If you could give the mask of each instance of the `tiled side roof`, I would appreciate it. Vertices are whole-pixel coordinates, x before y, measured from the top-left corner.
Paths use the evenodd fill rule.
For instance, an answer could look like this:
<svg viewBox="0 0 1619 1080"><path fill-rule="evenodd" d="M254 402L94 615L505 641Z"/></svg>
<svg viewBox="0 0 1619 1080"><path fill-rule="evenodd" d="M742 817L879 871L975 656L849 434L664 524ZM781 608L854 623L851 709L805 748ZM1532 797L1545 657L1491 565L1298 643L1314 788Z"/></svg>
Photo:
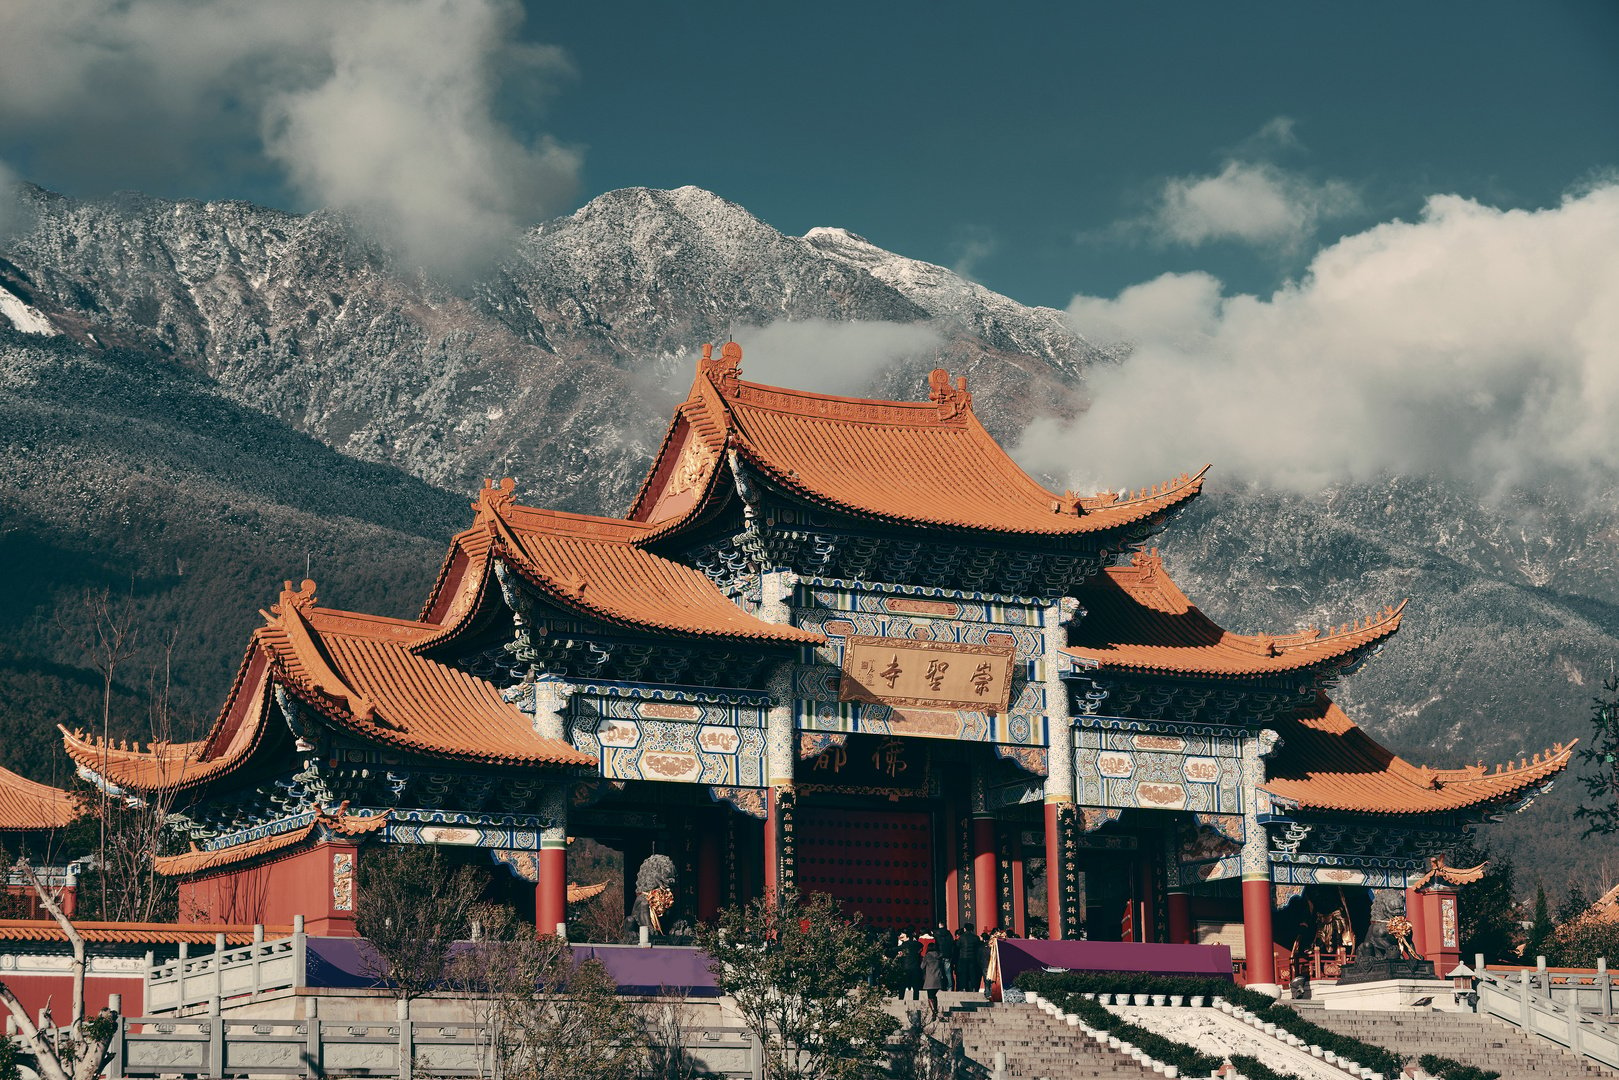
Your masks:
<svg viewBox="0 0 1619 1080"><path fill-rule="evenodd" d="M1109 567L1082 586L1076 595L1086 614L1071 631L1069 653L1101 668L1157 674L1217 677L1263 677L1299 671L1354 656L1384 641L1399 628L1404 605L1386 609L1382 614L1323 633L1316 631L1278 636L1237 634L1220 627L1194 606L1167 575L1156 552L1138 553L1130 565Z"/></svg>
<svg viewBox="0 0 1619 1080"><path fill-rule="evenodd" d="M61 728L66 752L77 763L120 788L133 791L173 790L182 791L225 778L240 768L270 741L278 744L285 736L285 724L265 724L267 710L273 705L270 690L270 659L255 641L251 643L226 702L206 738L191 743L150 743L145 751L121 742L115 746L81 732Z"/></svg>
<svg viewBox="0 0 1619 1080"><path fill-rule="evenodd" d="M87 944L143 945L148 944L213 944L218 933L225 933L227 944L233 947L252 943L254 935L254 926L235 924L193 924L75 921L73 925ZM37 942L66 942L66 936L55 920L0 919L0 941ZM287 937L293 932L291 926L264 926L266 938Z"/></svg>
<svg viewBox="0 0 1619 1080"><path fill-rule="evenodd" d="M489 593L493 559L498 558L559 606L614 625L692 636L798 646L825 641L818 633L758 619L734 604L700 571L649 552L638 545L652 530L641 522L573 514L522 506L512 501L510 480L485 487L477 503L478 525L455 538L458 553L452 553L427 611L442 614L443 628L416 647L420 652L459 632Z"/></svg>
<svg viewBox="0 0 1619 1080"><path fill-rule="evenodd" d="M1414 881L1409 881L1407 887L1414 889L1425 887L1435 881L1454 886L1476 883L1484 877L1488 866L1487 861L1468 868L1459 868L1448 866L1442 853L1437 856L1430 857L1428 869Z"/></svg>
<svg viewBox="0 0 1619 1080"><path fill-rule="evenodd" d="M32 781L6 769L0 767L0 831L31 831L63 828L79 818L83 811L79 798L71 792Z"/></svg>
<svg viewBox="0 0 1619 1080"><path fill-rule="evenodd" d="M433 625L316 607L312 581L295 591L289 582L278 604L264 614L268 624L255 632L232 694L207 737L193 743L153 744L144 750L124 744L106 745L80 732L63 731L66 750L77 763L123 789L134 791L185 790L225 779L258 753L290 742L287 726L270 718L275 684L283 687L338 727L369 741L425 754L502 765L551 766L592 766L596 761L563 740L540 737L523 711L505 700L491 683L418 654L412 647L441 632Z"/></svg>
<svg viewBox="0 0 1619 1080"><path fill-rule="evenodd" d="M776 483L806 499L850 514L894 523L1041 536L1085 535L1125 528L1153 519L1189 501L1201 491L1203 472L1136 492L1088 497L1050 492L1019 468L976 419L964 378L952 382L942 370L932 373L928 402L901 402L835 397L740 381L741 349L729 342L718 361L705 353L690 396L679 408L658 456L629 513L635 519L658 520L660 534L676 527L705 503L706 492L720 482L719 456L729 448ZM683 466L675 454L697 456L685 476L704 485L701 492L677 504L686 512L664 520L666 491Z"/></svg>
<svg viewBox="0 0 1619 1080"><path fill-rule="evenodd" d="M437 631L430 625L315 607L312 581L297 593L287 590L268 616L271 624L257 632L256 638L272 656L284 686L339 727L371 741L427 754L505 765L590 766L596 761L563 740L539 736L522 710L504 700L495 686L466 672L418 655L411 647Z"/></svg>
<svg viewBox="0 0 1619 1080"><path fill-rule="evenodd" d="M1573 744L1561 745L1516 765L1497 766L1493 773L1481 765L1457 769L1438 770L1411 764L1375 742L1338 707L1323 697L1305 716L1278 724L1282 745L1270 763L1265 789L1280 798L1306 809L1382 814L1444 813L1507 804L1528 796L1565 769L1570 762Z"/></svg>
<svg viewBox="0 0 1619 1080"><path fill-rule="evenodd" d="M318 839L334 836L356 838L374 833L386 825L388 812L367 816L350 816L341 808L335 815L322 814L304 827L287 832L264 837L238 845L214 850L195 850L172 856L157 857L153 861L154 871L165 876L189 876L215 869L293 851Z"/></svg>

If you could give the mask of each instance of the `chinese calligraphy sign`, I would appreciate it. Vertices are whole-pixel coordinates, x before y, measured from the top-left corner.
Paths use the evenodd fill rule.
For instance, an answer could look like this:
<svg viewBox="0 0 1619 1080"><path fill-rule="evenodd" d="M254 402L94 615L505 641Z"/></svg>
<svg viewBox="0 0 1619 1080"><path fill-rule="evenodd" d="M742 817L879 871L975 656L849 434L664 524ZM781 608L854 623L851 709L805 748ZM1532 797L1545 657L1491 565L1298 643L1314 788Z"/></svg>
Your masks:
<svg viewBox="0 0 1619 1080"><path fill-rule="evenodd" d="M1015 658L1013 645L965 644L876 637L850 637L846 643L839 700L940 709L964 709L999 714L1008 709Z"/></svg>

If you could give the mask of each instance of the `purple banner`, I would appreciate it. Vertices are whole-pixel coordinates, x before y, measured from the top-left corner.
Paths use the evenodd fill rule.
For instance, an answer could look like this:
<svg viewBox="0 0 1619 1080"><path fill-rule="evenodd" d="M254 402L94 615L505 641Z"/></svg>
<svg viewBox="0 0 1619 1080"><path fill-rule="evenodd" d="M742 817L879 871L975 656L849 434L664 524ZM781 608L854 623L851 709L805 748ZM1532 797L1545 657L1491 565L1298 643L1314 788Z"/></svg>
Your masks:
<svg viewBox="0 0 1619 1080"><path fill-rule="evenodd" d="M1230 949L1225 946L1120 942L1052 941L1007 938L998 942L1002 985L1011 987L1020 973L1029 970L1051 969L1100 972L1142 972L1163 975L1232 978Z"/></svg>
<svg viewBox="0 0 1619 1080"><path fill-rule="evenodd" d="M575 960L598 959L614 979L621 994L655 995L665 991L687 996L719 996L706 954L692 947L658 946L648 947L582 944L573 946ZM377 975L385 969L368 942L359 938L313 937L307 939L306 984L311 987L385 989L390 983Z"/></svg>

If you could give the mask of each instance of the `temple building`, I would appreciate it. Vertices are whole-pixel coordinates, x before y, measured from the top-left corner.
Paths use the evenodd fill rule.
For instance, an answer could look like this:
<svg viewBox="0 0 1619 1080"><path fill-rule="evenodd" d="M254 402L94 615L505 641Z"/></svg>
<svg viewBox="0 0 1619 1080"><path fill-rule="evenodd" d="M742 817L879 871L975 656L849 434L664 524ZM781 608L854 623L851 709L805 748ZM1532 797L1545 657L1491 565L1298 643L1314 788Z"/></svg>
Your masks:
<svg viewBox="0 0 1619 1080"><path fill-rule="evenodd" d="M35 878L51 892L65 914L71 916L77 907L78 864L68 857L62 833L85 815L85 808L80 798L71 792L29 780L9 770L0 767L0 858L5 887L0 893L0 918L19 917L31 918L44 915L32 879L13 866L11 860L28 858Z"/></svg>
<svg viewBox="0 0 1619 1080"><path fill-rule="evenodd" d="M251 637L234 686L211 730L197 743L117 748L65 731L66 751L95 782L134 798L162 792L190 849L159 860L181 882L182 918L205 923L284 922L303 914L311 934L354 933L357 858L368 844L431 844L490 870L491 892L529 910L545 934L568 921L568 841L586 838L624 854L626 900L645 856L667 854L679 870L674 917L706 919L722 906L788 888L828 892L881 927L1002 926L1019 935L1186 942L1234 933L1252 984L1276 982L1276 960L1328 911L1363 929L1374 891L1402 900L1434 885L1432 859L1467 827L1534 798L1570 761L1568 746L1497 769L1417 767L1378 745L1330 701L1330 686L1382 647L1401 625L1401 606L1325 631L1245 635L1217 627L1172 582L1150 542L1203 488L1202 471L1130 492L1052 493L1023 472L980 425L965 380L933 372L926 401L873 401L800 392L743 381L739 346L705 352L644 482L623 519L522 506L512 481L486 484L415 621L321 607L312 582L286 588ZM1422 940L1456 946L1455 897L1413 905Z"/></svg>

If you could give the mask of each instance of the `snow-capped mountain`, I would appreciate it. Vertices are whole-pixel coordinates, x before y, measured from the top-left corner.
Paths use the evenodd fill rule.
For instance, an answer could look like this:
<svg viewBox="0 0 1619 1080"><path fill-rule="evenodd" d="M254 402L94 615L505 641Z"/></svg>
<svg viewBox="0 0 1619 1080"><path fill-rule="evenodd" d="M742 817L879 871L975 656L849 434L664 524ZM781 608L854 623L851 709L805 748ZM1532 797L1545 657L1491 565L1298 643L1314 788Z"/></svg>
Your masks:
<svg viewBox="0 0 1619 1080"><path fill-rule="evenodd" d="M785 322L878 323L925 327L927 346L869 374L870 393L919 398L928 367L969 375L981 419L1009 444L1038 410L1080 410L1087 367L1122 359L1077 337L1056 310L1026 307L946 269L886 251L838 227L790 237L708 191L631 189L610 192L521 236L494 273L456 289L404 272L332 214L293 215L238 202L174 202L137 196L88 203L30 188L31 228L0 246L0 549L17 582L0 603L1 764L25 766L84 698L83 659L57 617L87 588L138 583L144 612L188 628L175 668L181 701L199 718L219 700L256 608L282 579L312 570L330 601L410 614L481 476L516 475L524 499L562 508L617 514L642 474L698 344ZM1434 481L1395 478L1303 496L1214 487L1160 540L1174 576L1217 619L1237 629L1280 631L1342 622L1412 596L1402 634L1338 694L1365 723L1405 753L1440 765L1514 757L1584 733L1589 700L1619 654L1619 579L1612 572L1619 514L1613 494L1536 492L1510 503Z"/></svg>

